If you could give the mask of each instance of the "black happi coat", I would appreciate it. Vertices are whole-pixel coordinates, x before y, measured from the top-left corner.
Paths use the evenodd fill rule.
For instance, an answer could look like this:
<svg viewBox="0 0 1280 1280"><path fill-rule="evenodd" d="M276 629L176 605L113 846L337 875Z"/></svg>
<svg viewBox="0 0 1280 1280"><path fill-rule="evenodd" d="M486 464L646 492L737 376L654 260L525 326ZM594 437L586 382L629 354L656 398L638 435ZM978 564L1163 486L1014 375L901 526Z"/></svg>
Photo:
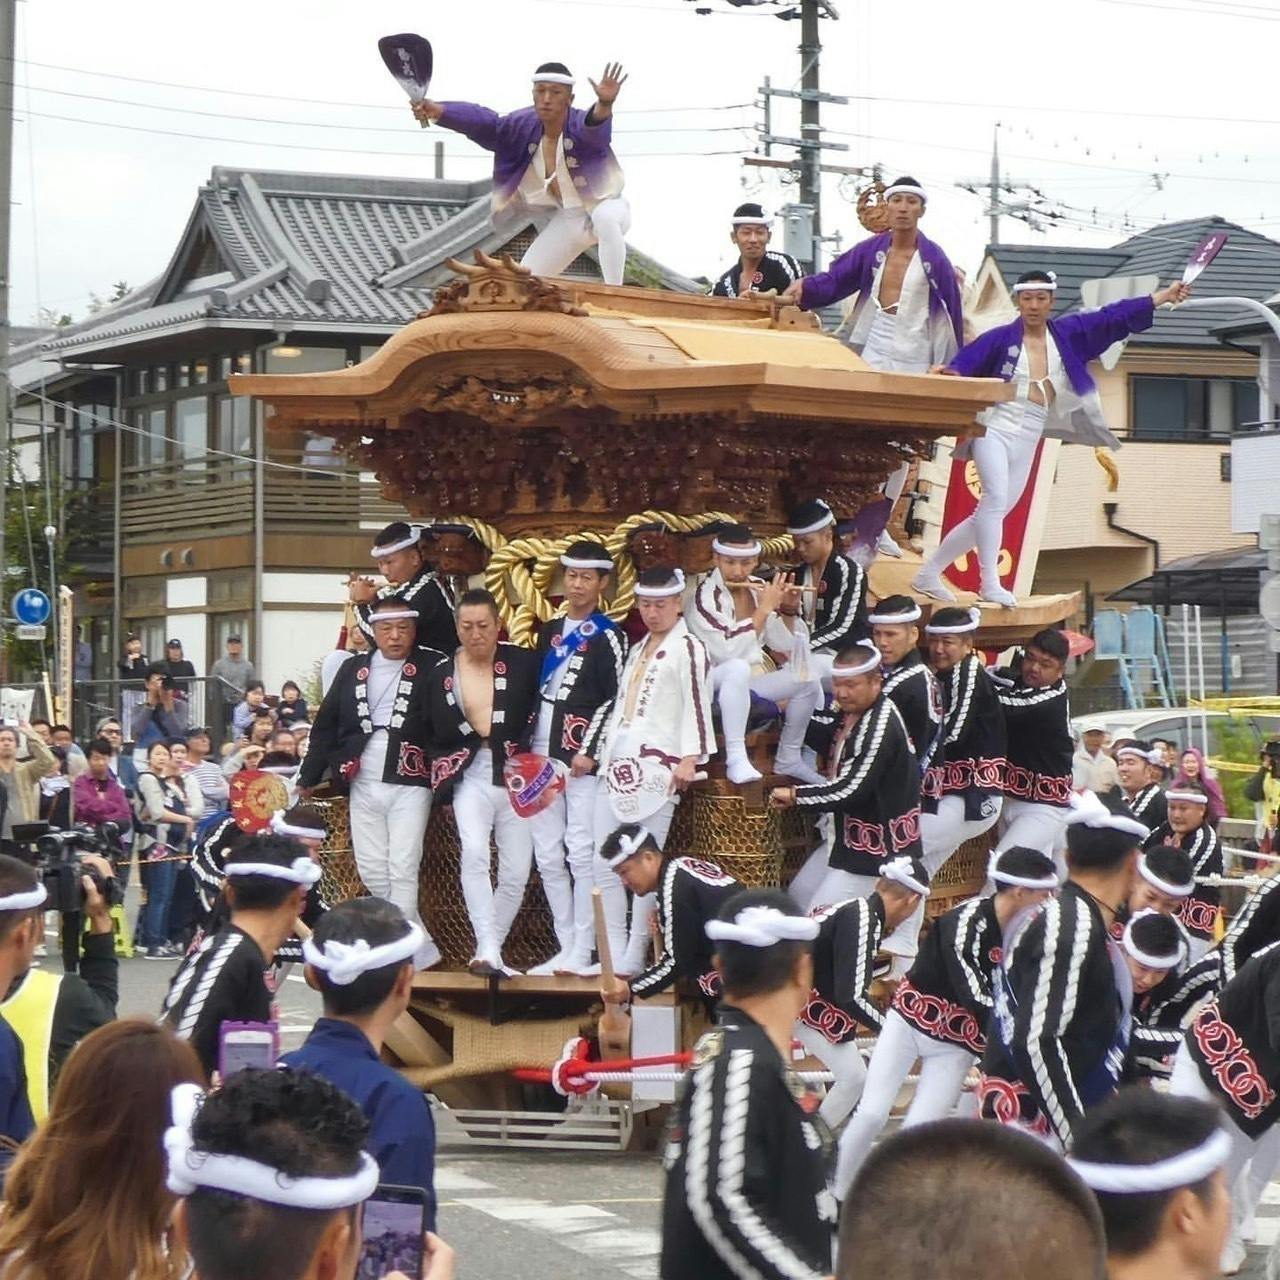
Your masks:
<svg viewBox="0 0 1280 1280"><path fill-rule="evenodd" d="M955 793L964 797L966 821L990 816L991 797L1002 794L1006 761L1006 727L994 684L976 653L971 653L953 668L937 676L947 706L934 765L927 771L922 789L927 809L934 810L939 799Z"/></svg>
<svg viewBox="0 0 1280 1280"><path fill-rule="evenodd" d="M1193 831L1181 836L1175 834L1167 822L1153 830L1143 846L1148 849L1161 845L1169 845L1181 848L1190 856L1195 877L1223 875L1223 855L1217 832L1206 822ZM1182 900L1178 918L1191 935L1202 940L1212 940L1215 932L1221 894L1219 887L1197 884L1192 893Z"/></svg>
<svg viewBox="0 0 1280 1280"><path fill-rule="evenodd" d="M539 662L531 650L505 642L498 643L493 668L494 687L492 724L488 740L492 757L492 784L504 788L503 766L512 755L527 748L538 699ZM458 697L457 655L446 658L433 670L428 693L431 757L431 784L442 803L450 803L453 788L484 743L467 720Z"/></svg>
<svg viewBox="0 0 1280 1280"><path fill-rule="evenodd" d="M1068 807L1072 793L1074 744L1071 733L1068 694L1065 682L1061 679L1046 688L1036 689L1018 684L997 688L998 701L1004 712L1007 732L1007 759L1004 781L1004 793L1006 797L1057 807Z"/></svg>
<svg viewBox="0 0 1280 1280"><path fill-rule="evenodd" d="M995 912L995 896L971 899L936 919L922 940L917 957L896 990L891 1007L915 1029L941 1043L958 1046L979 1057L985 1050L987 1025L991 1013L993 972L1001 957L1001 928Z"/></svg>
<svg viewBox="0 0 1280 1280"><path fill-rule="evenodd" d="M806 1091L760 1025L734 1006L722 1006L718 1026L701 1039L669 1128L664 1161L667 1177L663 1210L660 1276L666 1280L821 1280L831 1274L831 1248L837 1207L826 1185L831 1145L827 1127L801 1105Z"/></svg>
<svg viewBox="0 0 1280 1280"><path fill-rule="evenodd" d="M912 650L901 662L885 669L882 691L898 708L922 774L929 766L937 746L943 714L941 692L933 673L916 650Z"/></svg>
<svg viewBox="0 0 1280 1280"><path fill-rule="evenodd" d="M817 578L808 564L797 566L795 581L797 585L817 586L816 604L810 636L810 646L814 651L829 650L834 653L869 636L866 605L867 583L864 569L837 550L832 553Z"/></svg>
<svg viewBox="0 0 1280 1280"><path fill-rule="evenodd" d="M1131 798L1126 793L1124 798L1133 815L1152 831L1156 831L1167 823L1167 805L1163 788L1157 783L1148 783Z"/></svg>
<svg viewBox="0 0 1280 1280"><path fill-rule="evenodd" d="M398 588L385 586L378 591L379 599L394 594L405 601L408 606L418 611L418 637L423 645L437 650L443 654L451 653L459 646L455 622L455 604L448 586L434 570L423 568L407 583ZM372 641L371 604L362 603L355 606L358 625Z"/></svg>
<svg viewBox="0 0 1280 1280"><path fill-rule="evenodd" d="M656 893L657 920L663 941L663 957L631 981L632 996L642 998L663 991L680 979L696 982L704 996L714 999L720 992L719 978L711 961L716 946L705 934L707 921L716 919L727 900L744 887L739 882L726 874L714 863L686 857L676 857L666 861Z"/></svg>
<svg viewBox="0 0 1280 1280"><path fill-rule="evenodd" d="M873 893L865 898L854 898L826 907L814 915L821 927L813 948L814 988L799 1020L837 1045L855 1038L859 1025L877 1031L884 1025L880 1010L867 996L874 973L874 960L884 932L884 906L879 894Z"/></svg>
<svg viewBox="0 0 1280 1280"><path fill-rule="evenodd" d="M374 729L361 717L361 703L370 667L369 655L354 655L340 666L328 691L318 709L309 740L308 751L296 776L299 787L316 787L326 772L335 791L346 792ZM413 650L402 671L396 709L388 731L389 742L383 774L378 781L424 787L431 786L428 747L428 687L432 669L444 659L442 653L420 645Z"/></svg>
<svg viewBox="0 0 1280 1280"><path fill-rule="evenodd" d="M994 1012L982 1065L981 1106L983 1116L1020 1123L1056 1137L1066 1145L1085 1108L1113 1092L1127 1048L1125 1013L1117 983L1105 920L1095 900L1070 880L1014 938L1000 971L993 973Z"/></svg>
<svg viewBox="0 0 1280 1280"><path fill-rule="evenodd" d="M605 626L596 623L594 615L577 626L570 636L571 654L562 664L563 675L555 695L550 729L549 756L568 764L578 753L598 760L604 734L612 711L628 650L626 634L616 625ZM536 653L540 669L547 660L554 644L560 641L564 618L554 618L542 624L537 638ZM593 624L589 634L582 633L587 623Z"/></svg>
<svg viewBox="0 0 1280 1280"><path fill-rule="evenodd" d="M1280 946L1271 946L1252 958L1199 1014L1186 1034L1186 1044L1205 1086L1226 1109L1228 1116L1249 1138L1257 1138L1280 1118Z"/></svg>
<svg viewBox="0 0 1280 1280"><path fill-rule="evenodd" d="M758 292L776 290L780 293L801 277L802 273L796 260L788 254L767 249L757 271L758 279L752 282L752 288ZM740 260L716 280L711 296L724 297L736 297L740 296L742 265Z"/></svg>
<svg viewBox="0 0 1280 1280"><path fill-rule="evenodd" d="M829 861L830 867L854 874L876 876L883 861L896 856L920 857L920 776L903 721L894 703L881 694L839 746L826 748L838 751L833 781L795 787L795 807L835 814L835 838ZM834 739L839 737L839 714L830 723Z"/></svg>

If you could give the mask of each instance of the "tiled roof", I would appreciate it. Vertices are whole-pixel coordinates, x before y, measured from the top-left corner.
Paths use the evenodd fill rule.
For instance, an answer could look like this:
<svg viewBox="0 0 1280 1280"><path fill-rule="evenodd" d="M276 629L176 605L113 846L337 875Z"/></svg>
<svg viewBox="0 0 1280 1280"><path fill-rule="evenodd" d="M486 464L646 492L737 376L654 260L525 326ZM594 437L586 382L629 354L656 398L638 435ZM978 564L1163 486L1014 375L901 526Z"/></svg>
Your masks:
<svg viewBox="0 0 1280 1280"><path fill-rule="evenodd" d="M1241 296L1264 300L1274 293L1280 277L1280 243L1214 215L1159 226L1106 249L1071 246L1007 245L989 246L987 251L1010 287L1024 271L1037 268L1057 271L1059 282L1055 311L1067 310L1080 304L1080 284L1087 279L1147 274L1158 275L1162 285L1179 278L1195 246L1209 234L1226 231L1229 240L1218 256L1199 278L1193 288L1199 296ZM1159 310L1153 328L1130 339L1131 346L1218 346L1215 331L1241 318L1242 312L1233 308L1197 308L1193 310Z"/></svg>
<svg viewBox="0 0 1280 1280"><path fill-rule="evenodd" d="M202 322L269 330L394 331L431 303L432 289L450 275L443 260L482 248L494 253L527 228L518 225L497 233L489 222L489 183L266 171L216 167L202 188L180 242L162 276L118 303L29 347L28 357L41 353L78 360L137 337ZM644 282L684 292L700 292L695 284L632 249L628 263ZM599 274L591 253L569 268L573 274Z"/></svg>

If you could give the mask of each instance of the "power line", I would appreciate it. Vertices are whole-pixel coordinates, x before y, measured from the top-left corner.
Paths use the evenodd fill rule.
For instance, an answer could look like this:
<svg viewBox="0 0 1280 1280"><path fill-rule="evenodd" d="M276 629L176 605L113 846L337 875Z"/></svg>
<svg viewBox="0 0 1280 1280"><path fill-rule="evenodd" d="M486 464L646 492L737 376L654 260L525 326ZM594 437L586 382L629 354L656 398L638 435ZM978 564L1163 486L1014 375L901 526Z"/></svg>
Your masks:
<svg viewBox="0 0 1280 1280"><path fill-rule="evenodd" d="M391 126L356 125L310 120L296 120L268 117L260 117L144 102L101 95L96 95L23 84L23 88L28 92L42 93L79 100L114 104L166 114L184 114L209 118L290 127L332 129L360 132L374 132L404 135L408 129ZM668 133L727 132L748 126L685 126L628 128L627 133Z"/></svg>
<svg viewBox="0 0 1280 1280"><path fill-rule="evenodd" d="M42 112L26 112L35 118L191 140L300 151L425 160L429 154L424 151L393 151L362 148L311 146L304 144L198 134L177 130L166 130L145 126L81 118ZM708 151L663 151L618 153L622 159L647 158L713 157L723 155L741 155L739 150L712 150ZM483 155L468 155L464 153L453 153L456 159L476 160L483 159ZM741 132L749 132L749 126L740 126Z"/></svg>
<svg viewBox="0 0 1280 1280"><path fill-rule="evenodd" d="M130 83L224 96L252 98L337 108L389 111L403 114L404 106L385 103L366 103L301 97L290 94L278 94L168 81L112 73L90 68L48 63L15 57L14 62L25 66L68 73L80 76L90 76ZM656 114L730 110L751 107L751 102L722 105L646 108L626 107L627 114Z"/></svg>

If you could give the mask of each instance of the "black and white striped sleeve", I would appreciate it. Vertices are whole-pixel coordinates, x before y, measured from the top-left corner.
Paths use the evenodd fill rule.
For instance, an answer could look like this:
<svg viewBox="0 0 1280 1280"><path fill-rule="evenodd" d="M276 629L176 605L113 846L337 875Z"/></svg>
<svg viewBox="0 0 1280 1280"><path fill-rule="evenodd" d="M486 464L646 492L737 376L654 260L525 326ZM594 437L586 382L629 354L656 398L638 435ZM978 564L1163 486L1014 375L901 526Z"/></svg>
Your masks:
<svg viewBox="0 0 1280 1280"><path fill-rule="evenodd" d="M837 776L829 782L802 785L794 788L795 806L825 811L847 806L874 789L890 749L891 722L898 713L891 701L885 700L867 715L872 718L864 734L860 725L858 736L862 742L862 748L849 751Z"/></svg>
<svg viewBox="0 0 1280 1280"><path fill-rule="evenodd" d="M835 912L833 945L835 980L832 1003L864 1025L878 1031L883 1027L883 1014L869 998L868 993L874 974L874 958L881 942L882 926L874 914L869 900L861 897L843 905Z"/></svg>
<svg viewBox="0 0 1280 1280"><path fill-rule="evenodd" d="M1187 853L1192 861L1193 871L1196 876L1222 875L1223 867L1220 843L1216 832L1206 824L1199 828Z"/></svg>
<svg viewBox="0 0 1280 1280"><path fill-rule="evenodd" d="M691 1082L692 1092L686 1141L686 1193L690 1214L710 1248L722 1262L726 1273L744 1280L820 1280L831 1272L805 1257L797 1243L787 1238L769 1211L768 1189L776 1177L767 1136L773 1130L773 1091L769 1087L770 1065L760 1061L752 1048L735 1048L695 1069Z"/></svg>
<svg viewBox="0 0 1280 1280"><path fill-rule="evenodd" d="M944 957L959 996L970 1009L990 1010L993 1006L991 969L992 963L984 958L989 949L982 911L984 899L974 899L959 909L953 945Z"/></svg>
<svg viewBox="0 0 1280 1280"><path fill-rule="evenodd" d="M624 633L618 628L610 628L604 632L604 643L608 645L608 651L611 661L605 668L611 676L611 693L595 710L583 739L582 754L592 759L598 759L605 730L610 721L627 656L628 645Z"/></svg>
<svg viewBox="0 0 1280 1280"><path fill-rule="evenodd" d="M1055 703L1066 703L1067 693L1065 684L1055 684L1045 688L1037 689L1019 685L1004 687L997 685L996 695L1007 719L1023 719L1053 712Z"/></svg>
<svg viewBox="0 0 1280 1280"><path fill-rule="evenodd" d="M658 911L662 932L663 955L631 982L632 998L642 998L656 994L670 987L689 968L683 958L698 939L690 933L703 927L703 922L699 921L688 884L680 884L682 873L674 863L667 863L658 890Z"/></svg>
<svg viewBox="0 0 1280 1280"><path fill-rule="evenodd" d="M1038 940L1033 933L1019 949L1010 968L1017 1001L1013 1048L1022 1078L1058 1138L1066 1145L1084 1109L1072 1073L1063 1037L1075 1014L1091 925L1088 904L1074 897L1050 902L1040 918L1028 927L1040 933Z"/></svg>
<svg viewBox="0 0 1280 1280"><path fill-rule="evenodd" d="M1230 981L1241 967L1262 947L1280 939L1280 875L1267 879L1252 892L1232 920L1220 945L1223 981Z"/></svg>
<svg viewBox="0 0 1280 1280"><path fill-rule="evenodd" d="M810 647L816 650L852 641L866 634L865 611L865 575L861 566L841 555L835 555L828 562L823 575L834 575L839 580L827 584L831 594L828 616L820 627L815 624L810 636Z"/></svg>
<svg viewBox="0 0 1280 1280"><path fill-rule="evenodd" d="M950 702L943 729L945 743L954 743L962 736L966 728L973 703L980 663L975 656L971 655L960 663L953 677Z"/></svg>

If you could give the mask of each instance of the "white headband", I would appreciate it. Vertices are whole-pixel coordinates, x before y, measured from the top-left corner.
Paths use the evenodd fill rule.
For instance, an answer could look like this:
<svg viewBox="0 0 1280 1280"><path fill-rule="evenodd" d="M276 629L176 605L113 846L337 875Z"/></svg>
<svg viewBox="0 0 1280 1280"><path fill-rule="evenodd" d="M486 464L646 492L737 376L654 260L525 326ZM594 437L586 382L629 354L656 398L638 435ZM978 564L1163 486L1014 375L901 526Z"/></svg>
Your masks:
<svg viewBox="0 0 1280 1280"><path fill-rule="evenodd" d="M1083 825L1096 829L1107 828L1127 833L1144 840L1150 833L1149 829L1135 818L1113 813L1098 797L1093 791L1085 791L1072 794L1070 798L1070 812L1066 819L1067 825Z"/></svg>
<svg viewBox="0 0 1280 1280"><path fill-rule="evenodd" d="M836 523L835 516L830 507L820 501L818 505L826 514L816 522L804 527L788 527L787 532L793 536L801 536L816 532Z"/></svg>
<svg viewBox="0 0 1280 1280"><path fill-rule="evenodd" d="M972 607L969 611L969 620L965 624L939 625L932 622L926 625L925 632L929 635L964 634L976 631L981 621L981 614L979 609Z"/></svg>
<svg viewBox="0 0 1280 1280"><path fill-rule="evenodd" d="M395 543L383 545L376 545L371 548L370 555L374 558L381 558L402 550L418 545L422 531L419 526L410 526L410 536Z"/></svg>
<svg viewBox="0 0 1280 1280"><path fill-rule="evenodd" d="M564 568L592 569L610 573L614 568L614 564L612 560L606 558L596 559L589 559L572 557L563 553L559 558L559 562Z"/></svg>
<svg viewBox="0 0 1280 1280"><path fill-rule="evenodd" d="M1149 1194L1197 1185L1226 1164L1231 1150L1231 1141L1226 1132L1219 1128L1200 1146L1175 1156L1148 1164L1106 1164L1068 1159L1067 1163L1093 1192L1119 1194Z"/></svg>
<svg viewBox="0 0 1280 1280"><path fill-rule="evenodd" d="M1166 802L1171 801L1191 803L1207 806L1208 798L1204 793L1194 791L1170 789L1165 792Z"/></svg>
<svg viewBox="0 0 1280 1280"><path fill-rule="evenodd" d="M261 766L257 766L259 771L282 777L291 777L298 772L300 765L283 765Z"/></svg>
<svg viewBox="0 0 1280 1280"><path fill-rule="evenodd" d="M674 571L674 578L670 584L663 586L646 586L637 584L634 588L634 594L639 597L646 598L663 598L681 594L685 586L685 577L683 571L677 567Z"/></svg>
<svg viewBox="0 0 1280 1280"><path fill-rule="evenodd" d="M878 872L881 877L897 882L926 898L930 896L930 887L916 878L911 859L905 856L900 856L880 865Z"/></svg>
<svg viewBox="0 0 1280 1280"><path fill-rule="evenodd" d="M32 889L7 895L0 898L0 911L16 911L32 909L41 905L48 899L48 892L44 882L38 882Z"/></svg>
<svg viewBox="0 0 1280 1280"><path fill-rule="evenodd" d="M832 665L830 672L832 678L848 677L863 674L879 668L883 661L883 656L877 648L864 642L861 647L871 649L874 656L852 666L846 666Z"/></svg>
<svg viewBox="0 0 1280 1280"><path fill-rule="evenodd" d="M749 544L725 544L717 536L712 543L712 551L730 558L749 558L760 555L762 548L759 541L754 541Z"/></svg>
<svg viewBox="0 0 1280 1280"><path fill-rule="evenodd" d="M1161 892L1171 897L1184 898L1190 896L1194 888L1194 884L1177 885L1162 879L1150 868L1148 854L1144 852L1140 857L1138 863L1138 870L1141 877Z"/></svg>
<svg viewBox="0 0 1280 1280"><path fill-rule="evenodd" d="M385 967L412 958L425 940L424 931L415 923L409 922L409 931L404 936L373 948L364 938L348 943L332 939L326 940L322 949L318 948L310 937L302 943L303 956L307 963L324 972L332 983L341 986L349 985L366 972Z"/></svg>
<svg viewBox="0 0 1280 1280"><path fill-rule="evenodd" d="M988 876L991 880L1005 885L1036 890L1047 889L1053 890L1059 888L1060 884L1056 872L1050 872L1038 879L1028 876L1023 876L1001 870L999 864L1001 855L992 852L988 864Z"/></svg>
<svg viewBox="0 0 1280 1280"><path fill-rule="evenodd" d="M370 626L375 626L380 622L415 619L419 618L419 611L411 609L400 609L375 612L371 612L368 619Z"/></svg>
<svg viewBox="0 0 1280 1280"><path fill-rule="evenodd" d="M1122 756L1135 756L1152 765L1163 765L1163 754L1157 750L1145 751L1139 748L1131 746L1122 746L1114 753L1117 759Z"/></svg>
<svg viewBox="0 0 1280 1280"><path fill-rule="evenodd" d="M319 881L323 874L322 868L309 856L296 857L288 867L266 862L229 861L223 871L226 877L261 876L288 881L310 887Z"/></svg>
<svg viewBox="0 0 1280 1280"><path fill-rule="evenodd" d="M572 87L576 84L573 76L555 72L534 73L532 81L535 85L539 83L550 83Z"/></svg>
<svg viewBox="0 0 1280 1280"><path fill-rule="evenodd" d="M773 907L763 906L749 906L738 912L733 921L711 920L705 926L706 937L713 941L730 941L761 948L768 947L784 940L811 941L816 938L820 927L818 921L809 917L788 915Z"/></svg>
<svg viewBox="0 0 1280 1280"><path fill-rule="evenodd" d="M768 213L763 213L759 216L748 215L740 216L734 216L731 220L732 226L751 225L756 225L771 226L774 220Z"/></svg>
<svg viewBox="0 0 1280 1280"><path fill-rule="evenodd" d="M884 191L882 199L887 202L889 198L897 194L911 195L916 196L923 202L927 202L927 195L924 189L918 186L910 184L901 184L891 186Z"/></svg>
<svg viewBox="0 0 1280 1280"><path fill-rule="evenodd" d="M1015 295L1022 292L1033 291L1041 291L1056 292L1058 286L1055 272L1049 270L1046 274L1051 278L1047 281L1028 281L1016 283L1012 288L1011 292Z"/></svg>
<svg viewBox="0 0 1280 1280"><path fill-rule="evenodd" d="M172 1125L166 1130L164 1141L168 1159L167 1190L178 1196L189 1196L202 1187L285 1207L331 1211L362 1203L374 1192L379 1180L379 1164L366 1152L361 1152L359 1169L353 1174L338 1176L292 1177L272 1167L246 1157L196 1150L190 1129L204 1095L196 1084L185 1083L175 1086L171 1093Z"/></svg>
<svg viewBox="0 0 1280 1280"><path fill-rule="evenodd" d="M1183 939L1179 937L1174 956L1156 956L1141 949L1133 938L1133 928L1136 922L1144 917L1161 914L1151 909L1146 909L1134 915L1125 926L1122 937L1122 941L1125 951L1137 962L1151 969L1167 970L1176 967L1183 958L1185 943Z"/></svg>
<svg viewBox="0 0 1280 1280"><path fill-rule="evenodd" d="M910 610L897 613L873 613L868 615L867 622L872 625L904 625L919 620L922 616L922 611L919 604L914 604Z"/></svg>
<svg viewBox="0 0 1280 1280"><path fill-rule="evenodd" d="M640 852L643 846L654 841L648 829L642 826L633 837L621 833L618 838L618 853L608 860L607 864L611 869L615 869L631 857Z"/></svg>
<svg viewBox="0 0 1280 1280"><path fill-rule="evenodd" d="M326 834L326 829L322 828L296 826L287 822L285 810L277 810L270 819L270 829L276 834L305 839L323 839Z"/></svg>

